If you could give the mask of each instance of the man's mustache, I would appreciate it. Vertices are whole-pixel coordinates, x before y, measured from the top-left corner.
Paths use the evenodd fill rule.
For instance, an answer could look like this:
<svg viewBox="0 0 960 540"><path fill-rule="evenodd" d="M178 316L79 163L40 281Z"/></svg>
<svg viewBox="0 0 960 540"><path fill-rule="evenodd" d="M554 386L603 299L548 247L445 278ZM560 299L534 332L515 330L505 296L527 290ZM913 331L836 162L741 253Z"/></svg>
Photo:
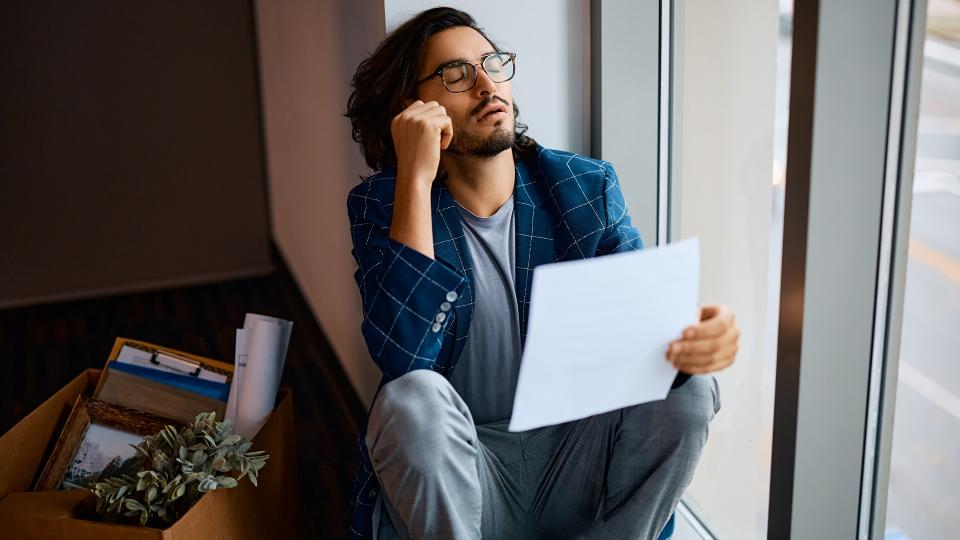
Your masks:
<svg viewBox="0 0 960 540"><path fill-rule="evenodd" d="M495 101L499 101L506 106L509 111L511 108L510 104L504 99L498 96L490 96L492 97L485 98L475 109L471 111L471 116L474 116L478 114L485 108Z"/></svg>

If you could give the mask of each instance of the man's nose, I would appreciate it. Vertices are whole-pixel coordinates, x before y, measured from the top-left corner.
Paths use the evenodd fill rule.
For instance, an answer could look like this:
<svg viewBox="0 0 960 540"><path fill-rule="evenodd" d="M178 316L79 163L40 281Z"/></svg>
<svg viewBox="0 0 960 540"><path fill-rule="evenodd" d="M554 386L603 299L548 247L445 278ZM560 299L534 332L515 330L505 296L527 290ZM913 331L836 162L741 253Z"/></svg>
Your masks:
<svg viewBox="0 0 960 540"><path fill-rule="evenodd" d="M478 68L477 80L475 86L475 88L480 96L484 96L495 93L497 89L496 83L492 80L485 70Z"/></svg>

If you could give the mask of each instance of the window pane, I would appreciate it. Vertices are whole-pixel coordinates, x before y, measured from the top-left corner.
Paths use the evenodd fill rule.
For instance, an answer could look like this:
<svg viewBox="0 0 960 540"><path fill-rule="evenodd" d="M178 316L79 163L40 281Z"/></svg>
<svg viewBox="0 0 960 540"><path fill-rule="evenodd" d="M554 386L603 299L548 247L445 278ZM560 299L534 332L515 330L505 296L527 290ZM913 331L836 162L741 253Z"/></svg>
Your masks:
<svg viewBox="0 0 960 540"><path fill-rule="evenodd" d="M709 439L694 479L683 501L717 538L766 538L781 257L786 133L789 86L792 2L734 2L717 3L685 2L679 35L682 53L677 67L683 74L679 92L680 123L679 172L672 180L672 239L700 236L702 249L701 303L733 306L742 335L737 361L730 368L716 374L720 387L722 409L712 423ZM683 522L678 527L678 540L697 537Z"/></svg>
<svg viewBox="0 0 960 540"><path fill-rule="evenodd" d="M960 490L956 489L960 479L960 360L960 226L960 3L956 0L929 0L923 67L907 271L887 511L887 538L905 539L956 538L960 529Z"/></svg>

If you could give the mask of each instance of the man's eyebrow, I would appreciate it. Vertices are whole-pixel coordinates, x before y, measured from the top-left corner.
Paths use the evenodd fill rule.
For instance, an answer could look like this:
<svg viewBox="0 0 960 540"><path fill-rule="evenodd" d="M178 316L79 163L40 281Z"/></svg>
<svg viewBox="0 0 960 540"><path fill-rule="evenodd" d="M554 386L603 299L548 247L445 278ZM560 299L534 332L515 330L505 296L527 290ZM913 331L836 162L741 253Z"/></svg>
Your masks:
<svg viewBox="0 0 960 540"><path fill-rule="evenodd" d="M434 71L438 70L449 65L461 62L466 62L468 63L472 60L460 57L458 58L449 59L440 63L436 65ZM487 56L485 55L493 54L500 51L491 50L482 54L477 57Z"/></svg>

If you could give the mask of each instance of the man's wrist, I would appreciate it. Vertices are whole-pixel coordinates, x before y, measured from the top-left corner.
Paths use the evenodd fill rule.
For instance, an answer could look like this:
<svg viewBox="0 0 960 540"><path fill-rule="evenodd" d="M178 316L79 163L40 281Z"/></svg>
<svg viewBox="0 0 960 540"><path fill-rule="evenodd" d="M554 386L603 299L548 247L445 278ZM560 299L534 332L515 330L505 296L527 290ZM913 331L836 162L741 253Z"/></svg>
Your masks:
<svg viewBox="0 0 960 540"><path fill-rule="evenodd" d="M431 188L434 177L423 173L409 172L398 171L396 182L397 189L415 195L421 195L425 193L429 193Z"/></svg>

